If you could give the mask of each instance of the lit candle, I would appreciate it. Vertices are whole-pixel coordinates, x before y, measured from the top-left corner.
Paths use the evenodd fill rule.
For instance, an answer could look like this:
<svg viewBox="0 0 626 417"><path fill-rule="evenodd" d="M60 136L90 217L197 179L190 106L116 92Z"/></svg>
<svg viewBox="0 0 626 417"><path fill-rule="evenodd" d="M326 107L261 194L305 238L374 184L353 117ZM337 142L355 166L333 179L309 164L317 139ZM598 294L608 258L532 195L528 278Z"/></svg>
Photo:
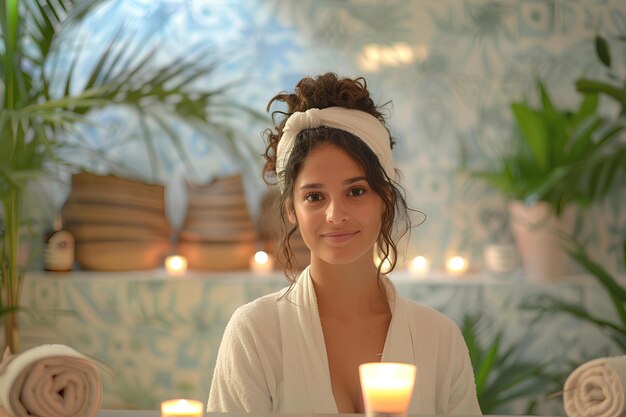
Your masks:
<svg viewBox="0 0 626 417"><path fill-rule="evenodd" d="M274 264L272 257L267 253L263 251L257 251L251 259L250 262L250 268L253 272L260 273L268 273L273 270Z"/></svg>
<svg viewBox="0 0 626 417"><path fill-rule="evenodd" d="M393 414L399 416L405 416L411 399L415 381L416 373L416 369L415 365L402 363L395 363L375 362L362 364L359 367L360 382L364 401L365 409L368 416L374 416L384 414Z"/></svg>
<svg viewBox="0 0 626 417"><path fill-rule="evenodd" d="M169 275L173 276L177 276L184 275L187 269L187 260L184 256L175 255L166 257L165 262L165 267Z"/></svg>
<svg viewBox="0 0 626 417"><path fill-rule="evenodd" d="M161 417L202 417L203 413L203 404L201 401L188 399L171 399L173 400L168 400L161 403Z"/></svg>
<svg viewBox="0 0 626 417"><path fill-rule="evenodd" d="M430 268L430 262L426 257L422 256L417 256L411 260L408 266L409 271L413 276L423 275L427 274Z"/></svg>
<svg viewBox="0 0 626 417"><path fill-rule="evenodd" d="M446 269L449 274L454 275L461 275L466 272L468 268L468 264L467 259L461 256L452 256L447 259L446 264Z"/></svg>

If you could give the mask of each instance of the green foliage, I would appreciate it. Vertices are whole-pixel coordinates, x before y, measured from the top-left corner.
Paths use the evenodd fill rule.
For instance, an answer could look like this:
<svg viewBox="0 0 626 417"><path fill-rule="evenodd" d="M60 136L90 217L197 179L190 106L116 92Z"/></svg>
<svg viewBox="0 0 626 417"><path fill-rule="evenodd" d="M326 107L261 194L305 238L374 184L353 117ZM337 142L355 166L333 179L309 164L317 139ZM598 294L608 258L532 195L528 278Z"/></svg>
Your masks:
<svg viewBox="0 0 626 417"><path fill-rule="evenodd" d="M607 40L600 36L596 36L595 41L595 50L599 61L606 67L607 71L608 81L594 79L584 78L577 80L576 87L579 92L587 94L591 93L604 95L613 100L620 106L620 110L619 117L626 117L626 79L622 79L613 71L612 64L611 52L609 44ZM616 38L620 41L626 43L626 36Z"/></svg>
<svg viewBox="0 0 626 417"><path fill-rule="evenodd" d="M510 198L523 201L529 206L538 201L547 202L556 214L560 215L566 205L574 203L584 207L605 196L619 174L625 171L626 146L618 139L625 126L621 124L611 124L597 113L598 95L593 93L585 94L574 112L557 108L543 83L537 79L537 90L541 104L537 107L524 102L515 102L510 106L516 123L514 150L510 155L504 156L495 170L474 172L473 175L484 180L489 184L505 193Z"/></svg>
<svg viewBox="0 0 626 417"><path fill-rule="evenodd" d="M540 394L545 395L556 390L562 379L560 375L555 375L547 372L548 364L544 363L533 363L528 361L520 360L521 344L515 343L505 349L502 344L503 332L498 331L489 344L484 345L479 341L480 335L479 326L484 319L479 315L464 315L461 324L461 330L469 350L470 357L474 371L476 382L477 395L483 414L497 414L507 413L507 405L516 400L528 400L527 408L524 414L531 414L535 405L533 398Z"/></svg>
<svg viewBox="0 0 626 417"><path fill-rule="evenodd" d="M582 306L576 304L564 302L550 295L544 295L531 303L525 303L524 307L537 310L541 313L553 313L566 314L591 324L598 328L619 346L622 351L626 354L626 289L604 268L590 257L582 245L563 236L570 257L587 271L608 294L618 321L610 321L597 316ZM626 241L624 241L624 265L626 269Z"/></svg>
<svg viewBox="0 0 626 417"><path fill-rule="evenodd" d="M183 51L163 65L157 59L159 44L154 38L156 31L146 30L144 34L135 33L122 24L92 62L86 77L78 77L77 68L85 65L86 40L78 37L77 44L68 35L84 18L106 6L107 2L95 0L0 0L0 157L1 247L3 304L0 308L0 315L7 311L11 317L17 306L21 276L18 258L25 194L42 178L58 178L59 168L74 166L77 151L82 156L95 152L82 132L82 127L93 124L89 116L95 110L117 108L137 117L142 128L141 136L154 173L159 170L155 132L163 133L187 167L191 168L182 141L172 124L183 123L226 148L240 164L242 169L254 167L250 161L256 152L243 141L236 141L238 127L225 122L228 116L236 114L235 121L247 115L253 121L265 117L230 98L231 84L199 89L197 80L206 79L218 68L219 60L211 51L201 50L191 53ZM65 159L69 149L74 155L72 161ZM12 336L7 333L5 341L11 345ZM11 333L13 324L9 323L4 330ZM106 158L102 152L96 152L99 158Z"/></svg>

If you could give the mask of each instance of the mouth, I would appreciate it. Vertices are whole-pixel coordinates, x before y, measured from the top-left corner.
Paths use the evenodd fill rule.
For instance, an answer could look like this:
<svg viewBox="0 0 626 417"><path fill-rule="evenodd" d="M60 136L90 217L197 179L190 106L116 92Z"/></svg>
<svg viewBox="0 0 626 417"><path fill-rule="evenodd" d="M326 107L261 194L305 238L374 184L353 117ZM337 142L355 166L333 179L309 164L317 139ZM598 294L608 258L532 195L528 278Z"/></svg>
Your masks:
<svg viewBox="0 0 626 417"><path fill-rule="evenodd" d="M342 231L340 232L331 232L322 234L322 237L331 242L336 243L341 243L347 241L351 239L359 233L358 231Z"/></svg>

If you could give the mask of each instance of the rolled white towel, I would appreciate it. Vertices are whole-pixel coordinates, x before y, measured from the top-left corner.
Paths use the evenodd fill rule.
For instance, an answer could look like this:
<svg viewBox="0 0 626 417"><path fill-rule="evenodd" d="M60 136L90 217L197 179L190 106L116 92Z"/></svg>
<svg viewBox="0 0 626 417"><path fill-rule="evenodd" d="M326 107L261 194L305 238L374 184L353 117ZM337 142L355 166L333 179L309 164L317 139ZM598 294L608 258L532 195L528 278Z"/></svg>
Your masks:
<svg viewBox="0 0 626 417"><path fill-rule="evenodd" d="M98 369L93 361L70 347L56 344L39 346L9 357L5 357L0 368L0 404L12 417L95 417L99 410L102 396L102 385Z"/></svg>
<svg viewBox="0 0 626 417"><path fill-rule="evenodd" d="M565 411L568 417L619 417L625 413L626 385L626 355L620 356L595 359L585 363L574 370L565 381L563 397Z"/></svg>

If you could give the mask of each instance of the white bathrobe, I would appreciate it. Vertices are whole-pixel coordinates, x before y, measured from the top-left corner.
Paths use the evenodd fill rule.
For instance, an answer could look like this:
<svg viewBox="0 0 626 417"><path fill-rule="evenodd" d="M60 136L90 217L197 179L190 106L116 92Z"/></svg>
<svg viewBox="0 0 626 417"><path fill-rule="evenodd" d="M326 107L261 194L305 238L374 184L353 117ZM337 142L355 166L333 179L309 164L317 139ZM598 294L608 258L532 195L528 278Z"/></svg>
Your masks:
<svg viewBox="0 0 626 417"><path fill-rule="evenodd" d="M313 283L307 267L299 277L291 292L283 298L284 290L262 297L237 309L227 325L219 350L208 400L207 412L262 412L336 414L338 410L333 396L327 356ZM392 316L381 361L413 363L417 366L417 378L408 413L425 415L444 414L481 415L477 400L473 372L464 340L457 326L451 319L431 308L399 296L389 278L385 280Z"/></svg>

